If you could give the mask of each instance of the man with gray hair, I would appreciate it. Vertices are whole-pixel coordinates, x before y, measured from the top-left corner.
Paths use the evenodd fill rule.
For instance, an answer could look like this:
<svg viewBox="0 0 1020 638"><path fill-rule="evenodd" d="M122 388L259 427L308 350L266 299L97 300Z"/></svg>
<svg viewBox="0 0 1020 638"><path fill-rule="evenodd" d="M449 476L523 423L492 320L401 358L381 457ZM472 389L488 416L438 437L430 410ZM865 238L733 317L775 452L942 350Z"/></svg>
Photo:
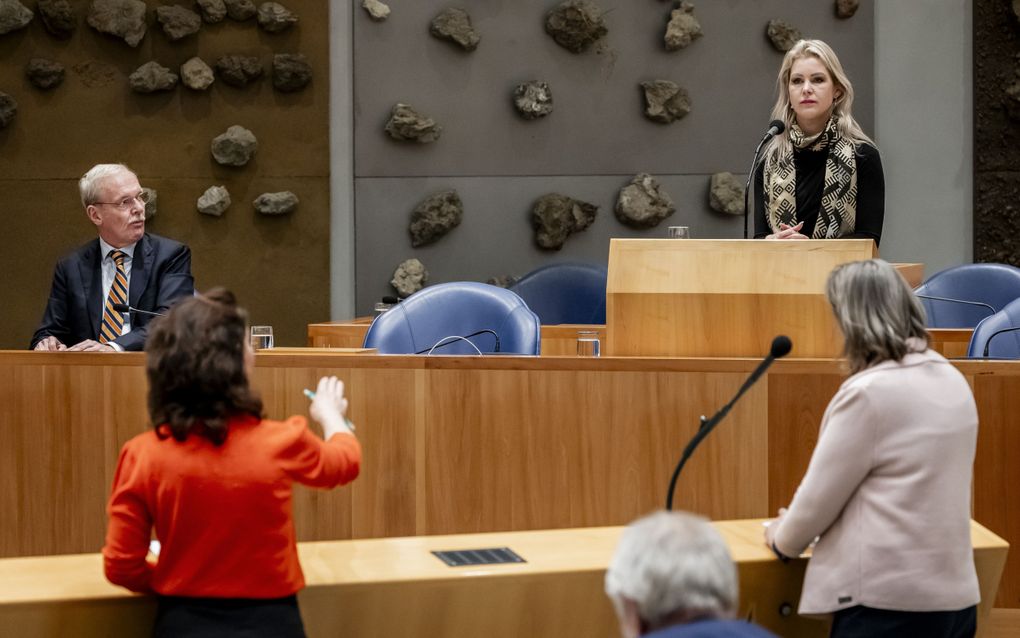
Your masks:
<svg viewBox="0 0 1020 638"><path fill-rule="evenodd" d="M44 317L31 342L31 349L53 351L109 351L142 350L147 332L147 325L156 313L164 313L176 299L194 294L194 282L190 271L191 257L188 247L176 241L145 233L145 195L134 172L122 164L100 164L89 170L79 181L81 200L88 218L97 227L98 237L58 261Z"/></svg>
<svg viewBox="0 0 1020 638"><path fill-rule="evenodd" d="M624 531L606 574L605 589L616 610L623 638L676 638L768 638L774 635L747 622L734 620L738 596L737 572L723 537L704 519L687 513L659 511L637 520Z"/></svg>

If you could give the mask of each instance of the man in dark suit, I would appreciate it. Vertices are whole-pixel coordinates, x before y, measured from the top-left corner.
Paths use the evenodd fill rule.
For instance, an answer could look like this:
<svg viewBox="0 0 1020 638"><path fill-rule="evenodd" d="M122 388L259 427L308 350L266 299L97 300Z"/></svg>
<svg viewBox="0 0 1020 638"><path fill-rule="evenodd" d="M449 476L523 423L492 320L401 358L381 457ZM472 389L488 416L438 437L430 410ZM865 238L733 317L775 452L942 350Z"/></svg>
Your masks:
<svg viewBox="0 0 1020 638"><path fill-rule="evenodd" d="M176 299L194 294L194 284L190 269L190 249L179 242L145 233L145 204L143 191L135 174L125 166L118 164L101 164L90 169L79 182L82 203L91 222L96 226L99 237L62 258L56 266L51 291L42 322L33 337L30 347L35 350L102 351L142 351L151 314L121 312L116 306L123 304L141 310L163 314Z"/></svg>

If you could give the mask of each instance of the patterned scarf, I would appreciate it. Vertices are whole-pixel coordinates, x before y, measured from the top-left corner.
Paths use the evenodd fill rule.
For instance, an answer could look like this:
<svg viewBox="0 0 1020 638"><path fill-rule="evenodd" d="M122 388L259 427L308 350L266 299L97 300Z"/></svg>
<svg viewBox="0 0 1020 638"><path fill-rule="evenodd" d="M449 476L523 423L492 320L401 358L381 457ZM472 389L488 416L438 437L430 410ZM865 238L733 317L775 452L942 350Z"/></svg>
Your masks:
<svg viewBox="0 0 1020 638"><path fill-rule="evenodd" d="M819 216L812 235L813 239L837 238L855 229L857 185L855 146L853 142L838 135L837 118L833 115L821 133L807 137L795 123L788 132L794 148L818 151L828 148ZM773 232L779 232L781 222L791 226L797 224L796 205L796 172L792 152L773 161L770 154L766 159L764 168L765 178L765 200L768 222Z"/></svg>

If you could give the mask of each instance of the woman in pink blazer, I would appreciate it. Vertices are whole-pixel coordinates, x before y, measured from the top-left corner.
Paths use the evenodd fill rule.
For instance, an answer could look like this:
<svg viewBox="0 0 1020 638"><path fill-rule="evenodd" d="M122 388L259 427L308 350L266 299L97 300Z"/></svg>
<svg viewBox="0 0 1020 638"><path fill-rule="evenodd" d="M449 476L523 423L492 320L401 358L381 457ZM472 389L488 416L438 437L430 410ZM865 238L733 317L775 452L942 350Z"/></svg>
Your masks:
<svg viewBox="0 0 1020 638"><path fill-rule="evenodd" d="M828 278L827 295L845 340L845 352L852 375L843 383L826 410L812 460L790 505L767 527L766 541L781 559L798 555L818 538L807 568L799 609L800 614L833 614L832 637L926 636L931 638L974 636L979 593L969 529L971 483L977 431L977 411L970 387L956 368L929 348L922 307L896 269L880 259L840 265Z"/></svg>

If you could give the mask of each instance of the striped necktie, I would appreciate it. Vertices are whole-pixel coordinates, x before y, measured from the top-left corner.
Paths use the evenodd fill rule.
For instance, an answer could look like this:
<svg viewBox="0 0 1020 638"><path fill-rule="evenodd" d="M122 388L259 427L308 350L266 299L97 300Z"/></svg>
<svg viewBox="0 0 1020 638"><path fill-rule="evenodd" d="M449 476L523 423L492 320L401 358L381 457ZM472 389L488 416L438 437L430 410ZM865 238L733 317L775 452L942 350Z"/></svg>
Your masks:
<svg viewBox="0 0 1020 638"><path fill-rule="evenodd" d="M123 314L114 310L114 304L127 304L127 276L124 264L127 254L119 250L113 250L110 254L116 266L116 272L106 300L99 338L100 343L107 343L113 341L120 336L124 325L124 318Z"/></svg>

